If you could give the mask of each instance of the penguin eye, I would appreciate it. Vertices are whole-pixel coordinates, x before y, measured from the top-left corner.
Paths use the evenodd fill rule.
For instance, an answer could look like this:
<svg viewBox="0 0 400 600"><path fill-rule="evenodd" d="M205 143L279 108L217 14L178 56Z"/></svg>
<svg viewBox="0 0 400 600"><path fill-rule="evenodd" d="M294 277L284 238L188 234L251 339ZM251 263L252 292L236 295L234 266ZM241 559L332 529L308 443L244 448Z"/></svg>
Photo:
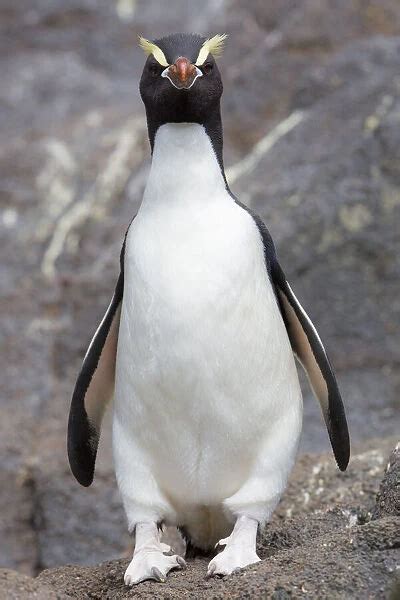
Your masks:
<svg viewBox="0 0 400 600"><path fill-rule="evenodd" d="M211 63L205 63L203 67L203 72L206 74L210 74L213 69L213 64Z"/></svg>
<svg viewBox="0 0 400 600"><path fill-rule="evenodd" d="M154 63L149 66L149 71L151 74L151 75L155 76L159 75L160 70L156 63Z"/></svg>

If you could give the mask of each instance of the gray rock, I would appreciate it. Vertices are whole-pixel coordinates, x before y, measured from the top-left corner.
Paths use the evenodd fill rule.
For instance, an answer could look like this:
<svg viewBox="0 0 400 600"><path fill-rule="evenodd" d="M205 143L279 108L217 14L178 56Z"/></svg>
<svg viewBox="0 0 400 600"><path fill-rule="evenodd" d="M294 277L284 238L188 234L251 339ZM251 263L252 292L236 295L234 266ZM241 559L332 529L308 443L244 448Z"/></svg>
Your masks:
<svg viewBox="0 0 400 600"><path fill-rule="evenodd" d="M35 521L35 504L34 481L29 471L24 469L14 470L2 468L0 472L0 529L1 533L0 556L0 567L16 569L22 573L29 575L34 571L38 562L37 525Z"/></svg>
<svg viewBox="0 0 400 600"><path fill-rule="evenodd" d="M144 59L136 44L138 32L150 38L175 30L226 31L231 35L221 65L225 80L224 113L227 166L254 155L254 146L295 110L304 110L304 118L232 184L233 189L265 218L277 243L280 258L294 288L315 321L335 363L348 411L353 443L394 434L399 405L399 373L398 228L400 165L399 148L399 60L400 10L397 0L335 2L314 0L242 3L236 0L172 2L162 16L156 3L67 0L61 3L39 0L27 4L3 0L0 7L0 139L0 144L1 336L0 503L0 564L32 574L68 561L88 565L128 553L130 546L112 472L109 425L104 429L95 488L83 491L73 480L66 463L65 434L69 399L85 348L108 302L116 278L119 250L124 231L140 200L148 161L148 150L143 112L136 87ZM290 520L290 529L275 531L273 522L265 547L277 549L299 543L302 526L313 535L316 529L334 535L343 517L333 511L340 498L327 485L305 484L297 474L308 457L302 457L290 483L301 497L311 494L305 508L319 509L326 493L331 511L326 519ZM316 404L307 391L302 451L327 451L330 445ZM362 505L356 519L373 510L376 476L364 471L365 485L358 482ZM347 485L361 468L356 458L350 475L339 478L327 457L320 480L332 477L347 499L352 497ZM302 509L288 494L278 509L277 518L301 519ZM374 469L380 474L382 453L368 455Z"/></svg>
<svg viewBox="0 0 400 600"><path fill-rule="evenodd" d="M94 567L63 567L43 571L38 578L40 582L77 598L87 597L107 599L136 597L143 598L272 598L306 597L315 598L385 598L395 583L395 569L400 556L400 519L393 515L371 520L371 513L382 473L387 446L393 443L389 440L380 447L367 449L355 456L348 475L339 473L330 458L325 455L303 457L297 466L287 492L273 520L260 537L258 548L262 562L247 568L237 574L221 579L206 581L207 559L189 560L186 571L170 574L165 585L147 581L136 587L133 592L124 587L123 576L128 560L111 561Z"/></svg>
<svg viewBox="0 0 400 600"><path fill-rule="evenodd" d="M161 585L150 582L141 583L133 592L137 598L186 598L190 596L198 598L264 598L268 597L357 598L382 598L392 588L394 577L390 572L398 555L399 533L397 520L390 517L361 526L356 526L350 535L348 531L324 535L296 548L279 552L258 564L248 567L241 572L226 578L205 581L206 561L199 559L189 563L186 571L170 574L166 583ZM77 598L85 597L115 599L132 597L132 592L123 586L123 572L127 565L126 561L116 561L93 568L66 567L44 572L40 575L39 580Z"/></svg>
<svg viewBox="0 0 400 600"><path fill-rule="evenodd" d="M396 172L400 127L394 126L400 111L396 74L396 65L400 51L399 40L379 38L355 43L334 55L319 71L320 80L336 80L338 86L306 110L300 123L284 137L249 170L234 180L233 191L265 219L275 240L281 263L294 289L316 324L336 368L348 411L352 440L386 432L395 433L399 399L398 383L400 304L395 293L400 266L397 249L399 233L394 224L399 221L400 193ZM317 410L306 400L305 432L309 421L319 418ZM234 176L240 169L240 163L231 172Z"/></svg>
<svg viewBox="0 0 400 600"><path fill-rule="evenodd" d="M72 596L60 591L43 584L39 581L27 576L5 568L0 568L0 598L7 600L30 600L34 599L43 600L66 600Z"/></svg>
<svg viewBox="0 0 400 600"><path fill-rule="evenodd" d="M395 515L400 517L400 444L397 444L396 448L391 453L384 477L381 483L379 491L377 496L376 503L373 513L374 518L378 518L387 515Z"/></svg>

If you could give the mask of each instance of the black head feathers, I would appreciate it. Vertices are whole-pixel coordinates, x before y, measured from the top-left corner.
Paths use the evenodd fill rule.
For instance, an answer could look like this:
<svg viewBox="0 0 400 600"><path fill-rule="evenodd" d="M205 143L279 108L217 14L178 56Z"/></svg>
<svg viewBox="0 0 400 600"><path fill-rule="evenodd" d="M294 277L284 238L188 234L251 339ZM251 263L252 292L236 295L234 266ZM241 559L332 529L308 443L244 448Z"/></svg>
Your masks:
<svg viewBox="0 0 400 600"><path fill-rule="evenodd" d="M222 140L220 113L220 100L223 89L221 77L215 59L222 51L226 35L219 35L209 38L196 34L185 34L181 33L167 36L153 41L140 38L140 45L147 55L140 83L140 91L146 110L150 142L153 148L155 135L160 126L167 123L196 123L204 125L212 138ZM219 160L222 161L222 147L217 150Z"/></svg>

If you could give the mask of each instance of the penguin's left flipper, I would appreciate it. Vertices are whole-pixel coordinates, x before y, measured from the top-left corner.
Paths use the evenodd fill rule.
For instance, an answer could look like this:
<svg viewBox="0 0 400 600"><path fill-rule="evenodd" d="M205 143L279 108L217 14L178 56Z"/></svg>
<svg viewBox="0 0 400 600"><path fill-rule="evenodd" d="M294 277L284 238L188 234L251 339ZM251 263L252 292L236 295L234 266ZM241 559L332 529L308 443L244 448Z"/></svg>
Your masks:
<svg viewBox="0 0 400 600"><path fill-rule="evenodd" d="M79 483L84 486L89 486L93 480L98 445L102 419L106 408L113 396L114 390L116 358L120 317L124 285L124 261L125 241L121 253L121 270L111 302L87 350L73 393L69 415L67 444L69 461L72 472Z"/></svg>
<svg viewBox="0 0 400 600"><path fill-rule="evenodd" d="M305 311L302 307L291 288L275 256L271 265L271 277L275 287L278 300L294 354L302 365L306 372L312 388L321 406L336 461L340 470L344 471L347 467L350 455L350 445L348 429L344 407L333 370L321 340L316 329Z"/></svg>

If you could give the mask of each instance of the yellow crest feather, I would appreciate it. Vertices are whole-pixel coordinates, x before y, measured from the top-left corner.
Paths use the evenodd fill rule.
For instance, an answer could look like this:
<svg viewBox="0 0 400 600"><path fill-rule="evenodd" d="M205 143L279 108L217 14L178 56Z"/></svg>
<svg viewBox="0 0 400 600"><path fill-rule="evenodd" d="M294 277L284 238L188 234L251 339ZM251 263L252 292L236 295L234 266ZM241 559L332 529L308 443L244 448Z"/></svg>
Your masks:
<svg viewBox="0 0 400 600"><path fill-rule="evenodd" d="M159 64L166 67L169 66L163 51L154 43L140 36L139 37L139 46L142 48L146 55L150 55L152 54Z"/></svg>
<svg viewBox="0 0 400 600"><path fill-rule="evenodd" d="M195 61L196 66L200 66L204 63L207 58L208 54L211 54L215 57L220 56L223 51L225 39L227 38L227 34L217 34L211 38L207 39L204 43L201 48L198 56L196 62Z"/></svg>

